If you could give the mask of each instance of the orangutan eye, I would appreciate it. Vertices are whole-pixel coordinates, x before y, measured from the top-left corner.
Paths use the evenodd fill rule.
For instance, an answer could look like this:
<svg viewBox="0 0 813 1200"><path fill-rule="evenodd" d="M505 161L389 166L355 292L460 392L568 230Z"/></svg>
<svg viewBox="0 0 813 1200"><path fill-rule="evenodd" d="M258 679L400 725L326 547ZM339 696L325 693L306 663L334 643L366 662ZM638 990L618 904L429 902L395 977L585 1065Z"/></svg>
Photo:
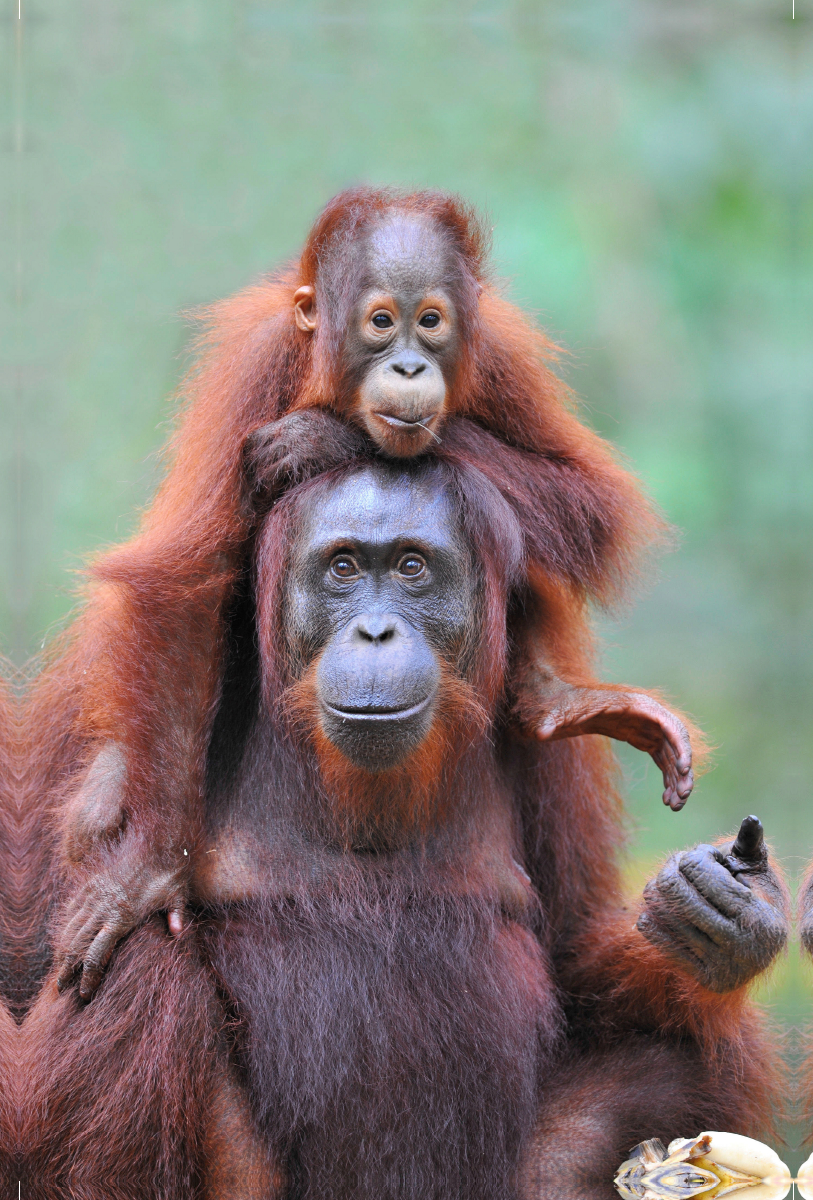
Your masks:
<svg viewBox="0 0 813 1200"><path fill-rule="evenodd" d="M383 330L392 327L393 321L390 315L385 312L376 312L371 319L371 322L376 329Z"/></svg>
<svg viewBox="0 0 813 1200"><path fill-rule="evenodd" d="M428 311L421 316L418 323L421 327L428 329L434 329L438 327L441 321L441 317L440 314L434 311Z"/></svg>
<svg viewBox="0 0 813 1200"><path fill-rule="evenodd" d="M426 563L421 557L415 554L408 554L398 563L398 573L408 578L414 579L423 575L426 569Z"/></svg>
<svg viewBox="0 0 813 1200"><path fill-rule="evenodd" d="M330 569L333 575L338 578L344 580L356 577L359 573L357 565L353 559L347 555L340 554L335 556L332 560L330 565Z"/></svg>

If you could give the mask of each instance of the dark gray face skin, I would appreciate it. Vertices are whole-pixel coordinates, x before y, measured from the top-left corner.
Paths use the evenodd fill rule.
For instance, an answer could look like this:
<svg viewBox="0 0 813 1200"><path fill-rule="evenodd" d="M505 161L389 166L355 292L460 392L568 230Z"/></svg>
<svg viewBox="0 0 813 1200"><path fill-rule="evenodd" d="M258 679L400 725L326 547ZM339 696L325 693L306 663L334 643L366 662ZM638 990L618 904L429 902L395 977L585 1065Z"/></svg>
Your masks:
<svg viewBox="0 0 813 1200"><path fill-rule="evenodd" d="M435 439L446 409L448 390L456 367L459 348L458 320L454 302L446 285L448 250L440 233L429 220L413 215L395 214L374 231L362 249L367 259L366 284L357 304L345 339L344 358L352 381L358 385L359 418L381 451L394 457L408 457L421 452Z"/></svg>
<svg viewBox="0 0 813 1200"><path fill-rule="evenodd" d="M286 622L291 647L302 671L319 655L316 678L321 724L326 736L354 764L376 773L394 767L419 745L430 729L440 682L439 654L454 663L459 657L476 612L476 585L468 554L458 538L452 507L442 487L381 464L366 469L323 492L299 538L286 593Z"/></svg>

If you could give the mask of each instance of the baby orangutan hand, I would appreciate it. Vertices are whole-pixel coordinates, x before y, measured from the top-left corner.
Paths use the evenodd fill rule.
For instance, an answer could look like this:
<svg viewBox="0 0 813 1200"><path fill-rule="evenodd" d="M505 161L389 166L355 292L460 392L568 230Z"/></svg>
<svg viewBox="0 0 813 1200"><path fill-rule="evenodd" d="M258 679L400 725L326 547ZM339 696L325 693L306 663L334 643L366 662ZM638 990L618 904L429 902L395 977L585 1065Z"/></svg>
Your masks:
<svg viewBox="0 0 813 1200"><path fill-rule="evenodd" d="M320 409L308 409L290 413L253 431L247 437L243 452L246 483L251 492L250 504L253 509L267 507L287 489L303 481L363 454L370 447L361 430Z"/></svg>
<svg viewBox="0 0 813 1200"><path fill-rule="evenodd" d="M679 960L694 978L713 992L724 993L743 986L770 965L786 943L788 931L788 901L782 882L771 866L760 821L752 816L744 818L735 842L725 847L701 844L672 856L657 875L644 889L645 906L636 927L653 944L671 958Z"/></svg>
<svg viewBox="0 0 813 1200"><path fill-rule="evenodd" d="M520 705L537 713L532 732L541 740L553 740L590 734L599 734L627 743L649 754L662 772L664 787L663 802L676 812L683 807L693 788L692 747L688 731L679 717L647 693L613 686L579 686L565 682L538 665L529 675L527 687L533 691L533 701L523 698Z"/></svg>
<svg viewBox="0 0 813 1200"><path fill-rule="evenodd" d="M183 930L185 883L189 860L185 856L177 868L156 869L149 855L134 853L125 838L114 851L105 854L100 869L85 875L83 881L66 906L63 925L59 934L55 958L58 971L57 984L60 991L68 987L76 974L80 972L79 994L84 1001L90 1000L100 983L117 944L152 914L166 910L170 934L176 936Z"/></svg>

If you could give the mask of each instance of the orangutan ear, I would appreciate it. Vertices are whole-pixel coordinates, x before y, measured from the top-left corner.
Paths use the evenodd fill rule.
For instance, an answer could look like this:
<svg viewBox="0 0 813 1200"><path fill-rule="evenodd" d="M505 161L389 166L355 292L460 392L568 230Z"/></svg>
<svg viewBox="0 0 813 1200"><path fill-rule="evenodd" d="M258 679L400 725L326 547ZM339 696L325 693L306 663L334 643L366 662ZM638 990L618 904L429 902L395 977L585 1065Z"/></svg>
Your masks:
<svg viewBox="0 0 813 1200"><path fill-rule="evenodd" d="M312 332L316 329L317 323L315 289L309 285L303 285L298 288L294 295L294 312L296 323L299 329L308 332Z"/></svg>

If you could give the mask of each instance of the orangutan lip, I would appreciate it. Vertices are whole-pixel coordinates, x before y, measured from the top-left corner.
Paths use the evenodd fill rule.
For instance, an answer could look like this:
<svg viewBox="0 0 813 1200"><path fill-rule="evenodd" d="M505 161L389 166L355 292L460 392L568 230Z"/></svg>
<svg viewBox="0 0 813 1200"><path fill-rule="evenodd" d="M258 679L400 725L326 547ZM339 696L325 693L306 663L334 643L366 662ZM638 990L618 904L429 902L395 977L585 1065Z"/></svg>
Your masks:
<svg viewBox="0 0 813 1200"><path fill-rule="evenodd" d="M375 415L392 427L412 432L420 430L424 430L428 431L431 424L436 418L438 414L434 413L420 419L413 421L405 421L385 413L377 412Z"/></svg>
<svg viewBox="0 0 813 1200"><path fill-rule="evenodd" d="M394 709L340 709L322 701L324 708L333 715L345 721L382 721L407 719L418 714L427 708L434 698L433 692L417 704L408 708Z"/></svg>

